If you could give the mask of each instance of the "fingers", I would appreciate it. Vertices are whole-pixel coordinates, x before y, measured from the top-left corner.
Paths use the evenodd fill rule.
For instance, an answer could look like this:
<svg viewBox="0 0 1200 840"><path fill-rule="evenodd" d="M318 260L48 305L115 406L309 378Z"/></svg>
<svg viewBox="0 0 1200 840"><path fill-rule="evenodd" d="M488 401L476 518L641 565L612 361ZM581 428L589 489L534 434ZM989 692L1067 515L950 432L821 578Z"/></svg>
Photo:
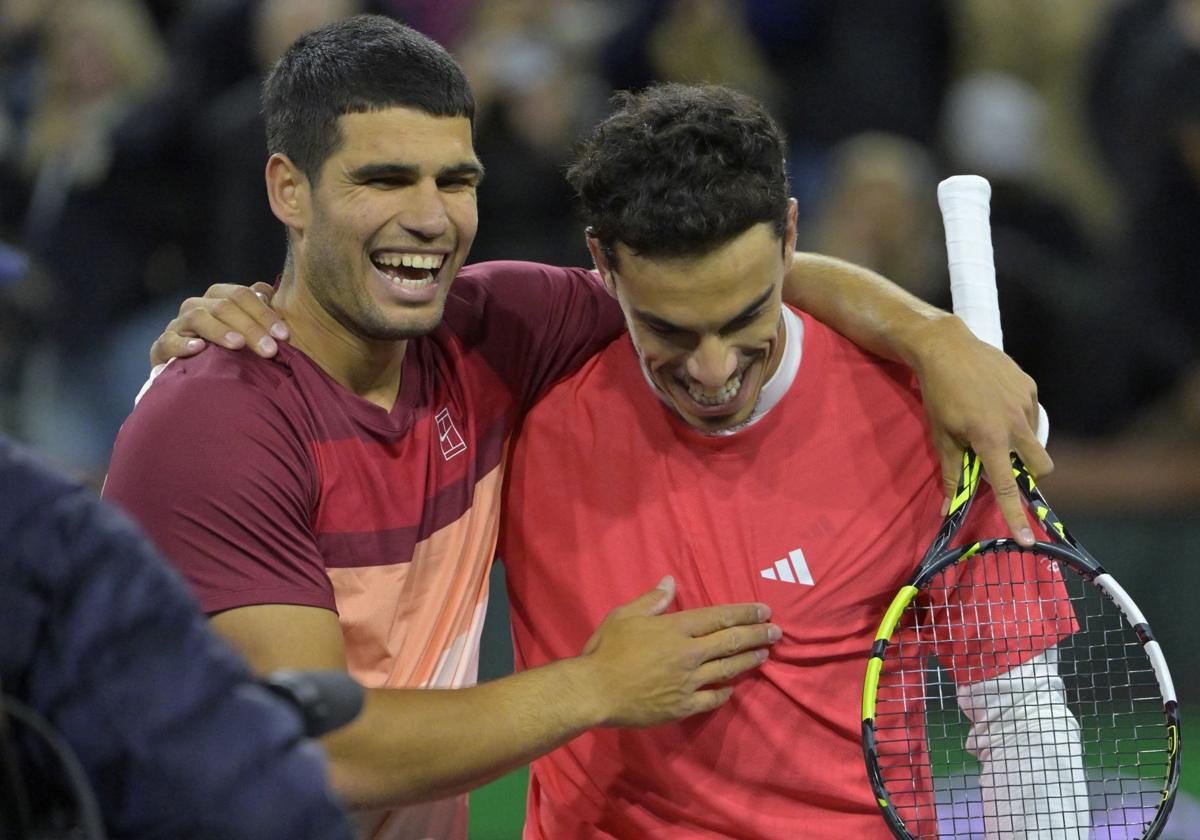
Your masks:
<svg viewBox="0 0 1200 840"><path fill-rule="evenodd" d="M588 691L601 705L599 719L609 726L650 726L714 709L728 699L729 690L710 688L761 665L767 659L766 648L781 638L781 629L765 621L771 612L765 605L753 603L709 607L662 615L675 596L675 581L668 576L653 590L610 612L587 642L578 661L592 686L603 687Z"/></svg>
<svg viewBox="0 0 1200 840"><path fill-rule="evenodd" d="M238 349L247 346L263 358L271 358L277 351L276 339L285 340L290 333L279 317L260 297L266 284L257 284L254 288L220 284L210 287L204 298L191 298L183 304L179 320L183 320L183 332L189 332L228 349Z"/></svg>
<svg viewBox="0 0 1200 840"><path fill-rule="evenodd" d="M165 331L154 342L150 351L150 363L152 368L164 363L173 358L182 358L192 356L198 353L206 347L208 343L192 334L186 334L182 333L181 319L177 318L169 323Z"/></svg>
<svg viewBox="0 0 1200 840"><path fill-rule="evenodd" d="M766 648L754 649L732 656L707 662L694 672L693 683L698 688L729 682L741 674L760 666L770 657Z"/></svg>
<svg viewBox="0 0 1200 840"><path fill-rule="evenodd" d="M719 688L703 690L693 693L690 699L688 712L686 716L712 711L723 705L730 699L733 689L729 686L724 686Z"/></svg>
<svg viewBox="0 0 1200 840"><path fill-rule="evenodd" d="M1030 473L1036 478L1041 478L1051 473L1054 468L1053 461L1042 444L1037 441L1036 437L1032 436L1018 443L1015 450Z"/></svg>
<svg viewBox="0 0 1200 840"><path fill-rule="evenodd" d="M261 282L256 282L249 287L261 301L265 305L269 307L275 293L274 287L267 283ZM279 336L283 339L287 336Z"/></svg>
<svg viewBox="0 0 1200 840"><path fill-rule="evenodd" d="M700 663L694 673L694 686L699 687L713 683L727 681L744 672L760 665L768 658L767 648L782 639L782 630L775 624L761 624L721 630L702 638L703 645Z"/></svg>
<svg viewBox="0 0 1200 840"><path fill-rule="evenodd" d="M776 643L781 637L781 630L777 625L762 623L720 630L699 638L703 643L702 661L711 661L736 656L746 651L764 647Z"/></svg>
<svg viewBox="0 0 1200 840"><path fill-rule="evenodd" d="M935 435L936 446L939 458L944 500L941 510L940 515L945 516L948 512L951 501L957 492L962 473L962 449L958 442L946 435Z"/></svg>
<svg viewBox="0 0 1200 840"><path fill-rule="evenodd" d="M991 446L977 451L984 470L1011 535L1022 545L1033 545L1034 536L1027 519L1024 504L1014 478L1008 447L1004 446Z"/></svg>
<svg viewBox="0 0 1200 840"><path fill-rule="evenodd" d="M727 604L693 609L674 614L671 618L679 624L687 634L696 637L706 636L720 630L746 625L758 624L769 619L772 610L764 603L744 603L742 604Z"/></svg>
<svg viewBox="0 0 1200 840"><path fill-rule="evenodd" d="M182 303L179 316L171 321L164 332L151 347L150 358L152 366L163 363L174 357L185 357L200 352L208 341L231 350L249 346L264 359L274 356L278 349L276 340L285 340L290 336L286 325L268 305L274 293L273 287L264 283L256 283L251 288L229 284L216 284L210 287L203 298L188 298Z"/></svg>

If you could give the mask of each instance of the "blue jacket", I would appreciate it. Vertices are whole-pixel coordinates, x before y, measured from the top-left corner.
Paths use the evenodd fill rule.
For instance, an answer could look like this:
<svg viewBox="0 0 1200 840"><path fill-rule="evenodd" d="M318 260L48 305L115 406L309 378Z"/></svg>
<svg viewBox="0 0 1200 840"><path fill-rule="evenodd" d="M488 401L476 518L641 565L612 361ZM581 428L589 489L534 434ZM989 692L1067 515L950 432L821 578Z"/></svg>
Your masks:
<svg viewBox="0 0 1200 840"><path fill-rule="evenodd" d="M65 739L80 760L94 790L108 833L119 838L350 838L346 816L328 786L323 752L303 735L299 714L261 687L242 660L211 632L189 590L124 514L38 462L32 455L0 436L0 690L40 713ZM61 767L24 726L8 721L27 790L35 802L45 799L64 783Z"/></svg>

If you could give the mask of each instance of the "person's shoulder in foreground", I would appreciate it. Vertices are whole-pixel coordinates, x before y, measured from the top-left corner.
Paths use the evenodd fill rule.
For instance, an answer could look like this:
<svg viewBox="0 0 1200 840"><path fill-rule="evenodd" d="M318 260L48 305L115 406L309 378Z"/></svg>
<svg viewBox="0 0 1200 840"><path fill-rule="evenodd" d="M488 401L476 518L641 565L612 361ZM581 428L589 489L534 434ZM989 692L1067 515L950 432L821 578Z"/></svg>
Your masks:
<svg viewBox="0 0 1200 840"><path fill-rule="evenodd" d="M44 716L77 755L95 794L105 826L112 836L234 838L350 837L348 825L327 784L323 754L302 736L300 719L257 683L241 659L211 633L192 596L126 516L5 439L0 440L0 539L6 547L0 567L0 683L5 691ZM65 773L14 719L10 719L29 791L42 808L62 808Z"/></svg>

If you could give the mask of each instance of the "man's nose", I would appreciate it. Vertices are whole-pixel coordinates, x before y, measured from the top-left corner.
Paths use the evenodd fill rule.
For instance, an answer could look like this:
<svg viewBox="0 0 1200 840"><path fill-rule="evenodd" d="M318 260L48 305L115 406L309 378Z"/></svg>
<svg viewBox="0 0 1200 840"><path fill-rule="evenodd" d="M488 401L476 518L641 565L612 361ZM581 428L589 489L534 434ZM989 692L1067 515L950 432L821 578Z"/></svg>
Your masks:
<svg viewBox="0 0 1200 840"><path fill-rule="evenodd" d="M433 180L418 182L406 191L406 204L399 214L399 221L403 227L424 239L433 240L443 235L449 227L449 218L446 211L443 194Z"/></svg>
<svg viewBox="0 0 1200 840"><path fill-rule="evenodd" d="M685 363L688 375L708 389L718 389L724 386L737 367L737 355L735 351L715 337L705 337Z"/></svg>

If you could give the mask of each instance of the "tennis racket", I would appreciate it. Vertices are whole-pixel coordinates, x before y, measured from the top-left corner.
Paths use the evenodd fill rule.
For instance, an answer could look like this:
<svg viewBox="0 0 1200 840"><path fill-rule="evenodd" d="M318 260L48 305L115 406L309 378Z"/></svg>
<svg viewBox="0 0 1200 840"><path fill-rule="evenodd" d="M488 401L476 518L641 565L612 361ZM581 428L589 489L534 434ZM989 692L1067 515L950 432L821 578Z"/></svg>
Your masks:
<svg viewBox="0 0 1200 840"><path fill-rule="evenodd" d="M909 582L890 602L870 653L864 689L862 734L868 776L884 818L897 838L1022 838L1028 840L1106 840L1158 837L1173 804L1180 771L1179 713L1169 669L1147 621L1121 585L1071 536L1018 458L1013 459L1014 476L1026 502L1049 539L1026 549L1007 537L958 544L981 478L978 456L965 451L959 485L944 522ZM988 240L986 253L978 242L971 246L991 266L986 181L968 177L966 192L975 211L949 202L955 213L972 217L966 226L947 220L948 250L952 236ZM997 346L1000 338L992 273L990 312ZM958 178L938 190L956 192Z"/></svg>

